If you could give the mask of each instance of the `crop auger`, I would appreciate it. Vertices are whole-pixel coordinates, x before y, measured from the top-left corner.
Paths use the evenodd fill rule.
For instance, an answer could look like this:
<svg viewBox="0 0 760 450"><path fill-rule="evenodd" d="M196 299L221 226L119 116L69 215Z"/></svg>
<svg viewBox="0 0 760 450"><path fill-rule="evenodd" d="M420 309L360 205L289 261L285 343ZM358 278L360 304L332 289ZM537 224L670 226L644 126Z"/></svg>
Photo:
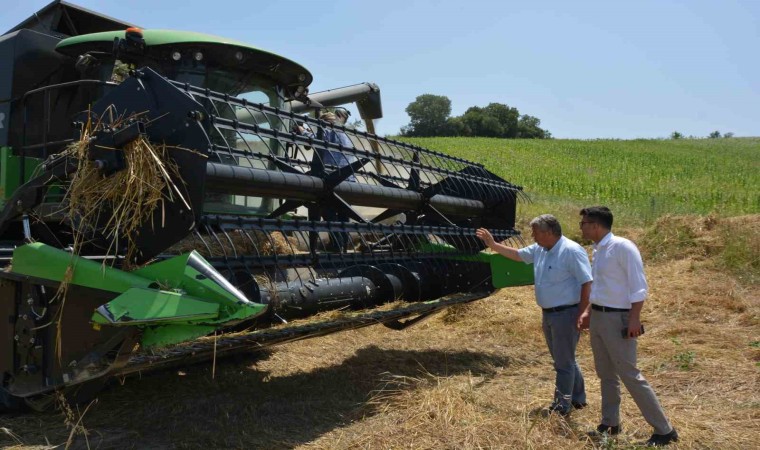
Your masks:
<svg viewBox="0 0 760 450"><path fill-rule="evenodd" d="M530 270L485 252L474 229L487 226L498 239L520 239L514 228L516 205L523 189L490 173L482 165L319 119L321 112L353 101L370 131L382 113L378 86L366 83L309 95L310 72L292 61L243 43L197 33L140 29L57 0L0 37L3 70L0 81L0 263L0 408L46 407L57 390L79 401L96 392L109 378L379 323L400 330L446 307L483 298L498 288L533 283Z"/></svg>

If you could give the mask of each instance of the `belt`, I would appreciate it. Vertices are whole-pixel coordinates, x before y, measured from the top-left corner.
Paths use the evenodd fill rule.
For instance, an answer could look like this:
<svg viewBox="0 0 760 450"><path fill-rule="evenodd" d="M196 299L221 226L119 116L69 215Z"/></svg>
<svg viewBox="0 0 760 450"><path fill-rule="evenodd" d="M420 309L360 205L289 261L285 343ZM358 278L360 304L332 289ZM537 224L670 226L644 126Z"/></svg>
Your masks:
<svg viewBox="0 0 760 450"><path fill-rule="evenodd" d="M592 309L595 310L603 312L628 312L631 310L629 309L617 308L601 306L601 305L592 304Z"/></svg>
<svg viewBox="0 0 760 450"><path fill-rule="evenodd" d="M559 307L547 308L542 308L543 312L556 312L561 311L572 308L578 306L578 303L575 304L558 306Z"/></svg>

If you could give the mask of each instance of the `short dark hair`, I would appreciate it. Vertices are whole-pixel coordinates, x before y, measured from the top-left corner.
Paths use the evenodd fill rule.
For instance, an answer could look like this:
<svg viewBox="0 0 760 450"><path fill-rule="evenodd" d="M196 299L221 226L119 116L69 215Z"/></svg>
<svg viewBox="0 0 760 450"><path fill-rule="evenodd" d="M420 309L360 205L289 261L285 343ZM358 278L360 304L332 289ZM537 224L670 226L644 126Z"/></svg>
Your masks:
<svg viewBox="0 0 760 450"><path fill-rule="evenodd" d="M580 215L592 222L597 223L603 226L608 229L611 229L613 224L613 215L611 211L608 207L604 206L595 206L591 207L585 208L580 211Z"/></svg>

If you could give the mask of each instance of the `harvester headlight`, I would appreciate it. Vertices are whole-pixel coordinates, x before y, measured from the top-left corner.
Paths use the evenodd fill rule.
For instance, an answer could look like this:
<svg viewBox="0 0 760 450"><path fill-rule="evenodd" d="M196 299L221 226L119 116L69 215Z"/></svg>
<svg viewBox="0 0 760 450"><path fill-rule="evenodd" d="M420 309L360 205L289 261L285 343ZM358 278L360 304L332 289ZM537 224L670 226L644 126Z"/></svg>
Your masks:
<svg viewBox="0 0 760 450"><path fill-rule="evenodd" d="M174 61L179 61L181 58L181 54L179 51L176 51L172 52L171 56Z"/></svg>
<svg viewBox="0 0 760 450"><path fill-rule="evenodd" d="M235 59L239 62L241 62L243 59L243 53L240 51L236 51L235 54Z"/></svg>
<svg viewBox="0 0 760 450"><path fill-rule="evenodd" d="M193 54L193 58L197 61L199 62L202 61L204 56L202 52L198 51Z"/></svg>

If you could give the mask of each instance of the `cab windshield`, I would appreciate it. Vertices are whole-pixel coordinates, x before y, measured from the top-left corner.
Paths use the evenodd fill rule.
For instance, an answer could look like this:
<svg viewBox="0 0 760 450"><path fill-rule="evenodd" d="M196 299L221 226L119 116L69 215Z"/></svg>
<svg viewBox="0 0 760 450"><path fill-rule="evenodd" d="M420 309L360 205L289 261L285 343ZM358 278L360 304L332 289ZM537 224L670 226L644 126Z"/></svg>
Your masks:
<svg viewBox="0 0 760 450"><path fill-rule="evenodd" d="M280 107L284 100L282 94L274 82L260 75L234 72L221 68L209 68L203 65L197 65L193 67L179 67L170 78L183 83L188 83L195 86L226 94L253 102L266 104L275 107Z"/></svg>
<svg viewBox="0 0 760 450"><path fill-rule="evenodd" d="M221 68L209 68L199 63L191 67L179 67L171 78L178 81L243 99L251 103L259 103L276 108L282 108L286 105L283 93L273 81L261 75L250 73L235 72ZM225 129L216 128L208 130L208 135L217 148L225 149L216 153L215 160L218 162L253 168L272 169L270 159L262 156L272 154L281 156L285 153L278 140L262 137L257 134ZM232 195L216 192L207 192L204 211L216 213L252 214L267 214L274 209L274 199L239 195ZM207 101L204 105L209 112L221 118L234 120L268 129L287 131L287 127L277 115L264 113L223 101Z"/></svg>

